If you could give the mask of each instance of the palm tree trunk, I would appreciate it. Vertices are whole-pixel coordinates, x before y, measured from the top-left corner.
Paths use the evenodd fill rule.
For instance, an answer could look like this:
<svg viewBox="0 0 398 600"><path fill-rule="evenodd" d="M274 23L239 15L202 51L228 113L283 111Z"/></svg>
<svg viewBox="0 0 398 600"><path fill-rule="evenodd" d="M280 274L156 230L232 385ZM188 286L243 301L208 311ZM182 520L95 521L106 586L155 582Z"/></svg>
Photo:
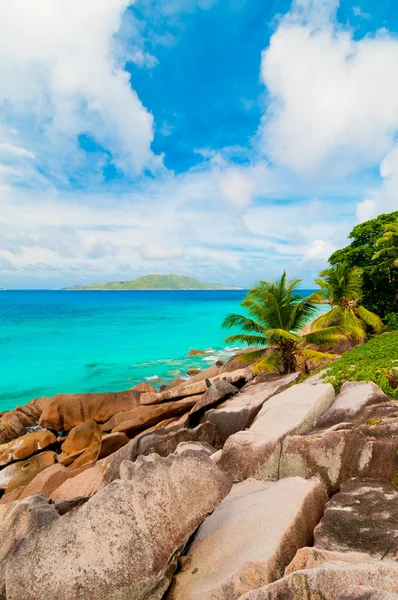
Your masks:
<svg viewBox="0 0 398 600"><path fill-rule="evenodd" d="M282 374L289 374L297 371L296 348L295 342L288 340L284 340L280 345L281 370Z"/></svg>

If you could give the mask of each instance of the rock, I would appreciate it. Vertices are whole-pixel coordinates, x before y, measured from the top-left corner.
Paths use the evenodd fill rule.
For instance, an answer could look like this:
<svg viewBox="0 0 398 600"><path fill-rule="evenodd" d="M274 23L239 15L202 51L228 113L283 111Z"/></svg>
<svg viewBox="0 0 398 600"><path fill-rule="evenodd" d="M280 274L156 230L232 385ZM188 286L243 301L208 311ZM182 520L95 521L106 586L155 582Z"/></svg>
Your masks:
<svg viewBox="0 0 398 600"><path fill-rule="evenodd" d="M10 464L0 471L0 489L5 489L7 493L18 487L27 485L38 473L55 463L56 452L46 451L45 452L32 456L30 459Z"/></svg>
<svg viewBox="0 0 398 600"><path fill-rule="evenodd" d="M73 469L77 469L83 466L94 462L97 460L101 442L96 440L87 448L86 448L84 452L71 463L70 468Z"/></svg>
<svg viewBox="0 0 398 600"><path fill-rule="evenodd" d="M146 382L141 382L141 383L131 388L132 390L136 390L137 392L146 393L156 393L156 389L150 384Z"/></svg>
<svg viewBox="0 0 398 600"><path fill-rule="evenodd" d="M224 366L224 364L225 364L223 360L220 359L216 361L215 366L220 367Z"/></svg>
<svg viewBox="0 0 398 600"><path fill-rule="evenodd" d="M107 434L102 437L101 442L100 448L98 454L98 460L102 459L108 456L118 450L129 442L129 438L125 434L121 432L117 432L113 433Z"/></svg>
<svg viewBox="0 0 398 600"><path fill-rule="evenodd" d="M340 552L325 550L319 548L309 547L303 547L298 550L291 563L285 568L285 576L296 571L306 569L311 569L332 561L342 561L356 564L371 560L372 558L369 554L358 552Z"/></svg>
<svg viewBox="0 0 398 600"><path fill-rule="evenodd" d="M92 418L87 421L72 428L61 447L62 452L68 454L72 454L80 450L88 448L93 442L100 442L102 435L100 427Z"/></svg>
<svg viewBox="0 0 398 600"><path fill-rule="evenodd" d="M53 464L36 475L28 485L24 489L18 499L23 499L36 494L40 494L46 498L50 497L51 493L65 481L77 474L74 470L66 468L66 467L60 464Z"/></svg>
<svg viewBox="0 0 398 600"><path fill-rule="evenodd" d="M388 398L376 384L372 382L347 382L342 385L341 391L336 398L333 404L318 420L316 427L321 428L329 427L338 423L350 421L360 413L362 412L363 408L370 404L388 401Z"/></svg>
<svg viewBox="0 0 398 600"><path fill-rule="evenodd" d="M167 589L182 548L207 514L211 512L229 491L231 484L228 478L204 455L196 452L186 453L164 459L158 457L143 459L133 465L132 481L126 480L114 481L83 505L56 519L23 541L8 560L6 575L7 600L36 600L40 598L56 598L60 600L114 599L123 600L160 600Z"/></svg>
<svg viewBox="0 0 398 600"><path fill-rule="evenodd" d="M380 591L379 589L369 586L350 586L347 590L341 593L337 598L337 600L398 600L398 594L396 594L384 591Z"/></svg>
<svg viewBox="0 0 398 600"><path fill-rule="evenodd" d="M398 468L398 401L387 400L387 402L366 407L360 415L355 418L353 423L338 424L325 430L319 429L304 435L287 436L284 442L279 468L279 477L296 476L321 478L331 494L335 493L343 482L353 477L369 477L389 481L393 480Z"/></svg>
<svg viewBox="0 0 398 600"><path fill-rule="evenodd" d="M166 433L156 432L150 435L144 437L138 442L137 455L146 455L154 453L164 457L175 452L178 446L182 442L198 442L210 445L213 443L215 429L214 425L210 423L205 423L193 429L180 429L174 432Z"/></svg>
<svg viewBox="0 0 398 600"><path fill-rule="evenodd" d="M63 453L57 455L57 462L63 465L64 466L69 466L79 457L84 453L86 449L85 448L68 455L68 454Z"/></svg>
<svg viewBox="0 0 398 600"><path fill-rule="evenodd" d="M205 355L205 352L201 350L197 349L192 349L188 352L188 356L196 356Z"/></svg>
<svg viewBox="0 0 398 600"><path fill-rule="evenodd" d="M212 366L200 371L189 380L191 384L192 383L198 381L202 381L206 379L210 380L218 375L219 375L219 369L214 365Z"/></svg>
<svg viewBox="0 0 398 600"><path fill-rule="evenodd" d="M191 368L187 370L187 375L192 376L194 376L200 374L201 370L197 368Z"/></svg>
<svg viewBox="0 0 398 600"><path fill-rule="evenodd" d="M190 416L226 398L228 398L232 395L237 393L238 389L233 385L229 382L225 380L221 380L213 383L206 391L196 402L192 408L190 412Z"/></svg>
<svg viewBox="0 0 398 600"><path fill-rule="evenodd" d="M39 422L41 426L58 432L65 431L70 431L73 427L84 423L92 419L98 423L104 423L110 419L114 414L124 411L130 410L139 406L139 393L133 390L119 392L74 394L59 394L49 399L41 415Z"/></svg>
<svg viewBox="0 0 398 600"><path fill-rule="evenodd" d="M250 592L242 597L240 600L335 600L343 598L347 599L347 590L351 587L363 586L376 588L380 593L376 600L386 599L386 593L398 593L398 564L392 561L377 561L373 560L356 564L352 564L348 562L329 562L321 566L312 569L297 571L271 584Z"/></svg>
<svg viewBox="0 0 398 600"><path fill-rule="evenodd" d="M249 362L245 359L244 355L250 352L261 349L258 347L253 347L251 348L241 349L236 353L224 364L220 370L221 373L226 373L234 371L240 369L244 366L250 365L255 363L255 360ZM238 358L241 357L241 360Z"/></svg>
<svg viewBox="0 0 398 600"><path fill-rule="evenodd" d="M10 600L10 595L6 595L5 582L6 567L7 561L15 549L21 544L23 540L32 536L41 528L50 524L53 520L57 518L58 514L54 507L50 505L48 501L37 495L22 501L12 502L5 505L0 505L0 596L1 600ZM15 594L15 600L22 600L23 595Z"/></svg>
<svg viewBox="0 0 398 600"><path fill-rule="evenodd" d="M21 437L6 444L6 446L1 448L0 461L0 466L3 466L13 461L26 459L38 451L44 449L52 444L56 442L56 436L51 432L47 430L41 430L26 434Z"/></svg>
<svg viewBox="0 0 398 600"><path fill-rule="evenodd" d="M315 531L315 547L340 552L352 551L369 553L372 557L380 559L387 548L398 534L398 490L392 483L382 482L366 479L355 479L343 484L339 493L332 497L326 507L325 513ZM398 544L394 543L388 553L387 558L398 560Z"/></svg>
<svg viewBox="0 0 398 600"><path fill-rule="evenodd" d="M299 376L298 372L292 374L283 376L267 382L254 384L250 383L246 386L238 393L230 399L219 404L205 413L204 421L210 421L216 425L215 446L220 449L229 437L235 433L249 427L263 404L271 397L285 390L297 380Z"/></svg>
<svg viewBox="0 0 398 600"><path fill-rule="evenodd" d="M166 403L160 405L140 406L129 411L116 414L102 426L102 431L123 432L131 437L139 433L149 426L154 425L165 419L182 415L184 413L189 411L196 402L196 398L189 397L182 400Z"/></svg>
<svg viewBox="0 0 398 600"><path fill-rule="evenodd" d="M204 452L208 457L215 453L215 448L209 444L205 442L197 442L193 441L191 442L180 442L175 450L175 454L180 454L189 450L200 452Z"/></svg>
<svg viewBox="0 0 398 600"><path fill-rule="evenodd" d="M45 397L40 399L35 399L23 406L19 406L13 410L3 413L0 418L0 444L6 443L25 434L26 432L26 428L34 426L37 422L48 400Z"/></svg>
<svg viewBox="0 0 398 600"><path fill-rule="evenodd" d="M277 479L283 440L288 434L304 432L311 430L319 416L330 406L334 399L334 390L330 384L322 384L315 386L299 384L284 391L271 398L265 403L252 424L248 430L239 432L229 437L225 444L221 458L218 465L233 477L235 482L251 477L259 479Z"/></svg>
<svg viewBox="0 0 398 600"><path fill-rule="evenodd" d="M291 478L276 482L262 482L250 479L234 486L230 493L200 527L188 552L190 569L176 575L167 598L171 600L227 600L239 598L250 590L266 584L282 576L287 565L301 546L311 541L314 528L322 515L327 496L323 485L315 481L307 481L300 478Z"/></svg>

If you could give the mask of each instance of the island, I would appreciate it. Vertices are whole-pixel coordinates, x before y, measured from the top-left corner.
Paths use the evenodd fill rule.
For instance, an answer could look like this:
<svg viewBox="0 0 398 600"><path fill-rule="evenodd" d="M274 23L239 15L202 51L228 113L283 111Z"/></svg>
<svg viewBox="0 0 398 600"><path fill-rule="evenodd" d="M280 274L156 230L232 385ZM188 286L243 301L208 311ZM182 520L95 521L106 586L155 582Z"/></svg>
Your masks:
<svg viewBox="0 0 398 600"><path fill-rule="evenodd" d="M199 281L191 277L185 276L181 276L174 274L163 275L155 274L151 274L132 280L124 280L113 282L106 282L90 284L81 284L66 288L64 289L73 291L86 290L235 290L244 289L234 286L229 286L213 283Z"/></svg>

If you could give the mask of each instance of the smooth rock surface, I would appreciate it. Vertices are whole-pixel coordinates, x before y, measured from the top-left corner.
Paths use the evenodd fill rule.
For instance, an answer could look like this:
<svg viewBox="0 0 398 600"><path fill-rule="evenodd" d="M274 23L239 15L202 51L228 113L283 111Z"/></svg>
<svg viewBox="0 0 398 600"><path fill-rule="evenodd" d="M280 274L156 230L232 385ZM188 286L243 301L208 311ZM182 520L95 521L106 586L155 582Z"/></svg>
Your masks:
<svg viewBox="0 0 398 600"><path fill-rule="evenodd" d="M376 403L388 401L388 397L383 392L374 382L346 382L343 385L333 404L318 420L316 424L316 428L322 428L329 427L338 423L350 421L358 415L367 405Z"/></svg>
<svg viewBox="0 0 398 600"><path fill-rule="evenodd" d="M371 560L373 559L369 554L358 552L343 552L325 550L314 547L304 547L299 549L291 562L285 569L285 575L304 569L311 569L322 565L328 562L342 561L356 564Z"/></svg>
<svg viewBox="0 0 398 600"><path fill-rule="evenodd" d="M30 483L26 485L19 498L21 500L35 494L41 494L44 498L49 498L52 492L63 483L63 482L77 474L77 472L60 464L54 464L45 469L35 476Z"/></svg>
<svg viewBox="0 0 398 600"><path fill-rule="evenodd" d="M102 436L101 429L97 422L92 419L90 419L86 422L76 426L71 429L61 447L62 452L68 454L72 454L80 450L88 448L93 442L99 442Z"/></svg>
<svg viewBox="0 0 398 600"><path fill-rule="evenodd" d="M145 600L160 600L168 586L179 554L189 538L207 514L211 512L230 490L230 480L205 455L195 452L186 452L178 456L142 458L133 465L133 481L123 480L114 481L83 505L59 517L21 543L7 562L6 577L7 600L36 600L40 599L75 600Z"/></svg>
<svg viewBox="0 0 398 600"><path fill-rule="evenodd" d="M220 449L230 436L249 427L264 403L273 396L285 390L298 379L299 373L292 374L283 376L273 380L254 384L249 384L243 388L240 392L231 398L221 403L216 407L209 410L205 413L205 421L209 421L215 424L216 428L215 441L215 446Z"/></svg>
<svg viewBox="0 0 398 600"><path fill-rule="evenodd" d="M258 588L282 576L285 568L300 547L311 541L314 529L322 514L327 498L323 485L315 481L307 481L300 478L291 478L276 482L267 482L248 480L234 486L230 493L200 527L186 557L190 568L177 574L167 595L168 600L235 600L251 589Z"/></svg>
<svg viewBox="0 0 398 600"><path fill-rule="evenodd" d="M190 415L192 415L207 408L208 407L238 392L238 390L233 384L228 381L224 380L220 380L213 383L206 391L197 401L190 411Z"/></svg>
<svg viewBox="0 0 398 600"><path fill-rule="evenodd" d="M265 403L252 424L248 430L239 432L229 437L225 444L221 458L218 465L233 477L235 482L251 477L259 479L278 479L279 471L279 464L283 440L288 434L310 431L321 414L330 407L335 397L333 387L329 384L312 385L300 384L290 388L271 398Z"/></svg>
<svg viewBox="0 0 398 600"><path fill-rule="evenodd" d="M398 534L398 489L391 483L363 479L355 479L343 484L339 493L333 496L326 507L324 516L315 530L314 537L316 547L341 552L352 551L368 553L375 558L380 558L389 545ZM386 558L398 560L398 543L393 543Z"/></svg>
<svg viewBox="0 0 398 600"><path fill-rule="evenodd" d="M39 422L41 426L58 432L65 431L69 431L75 426L86 422L92 419L99 423L103 423L107 421L116 413L133 409L139 405L139 398L140 394L134 390L126 390L128 391L117 392L74 394L59 394L51 398L47 399L47 403L41 415Z"/></svg>
<svg viewBox="0 0 398 600"><path fill-rule="evenodd" d="M46 451L33 456L29 459L25 461L16 462L9 465L0 470L0 489L6 489L6 493L7 493L18 487L26 485L41 471L55 463L56 454L52 451Z"/></svg>
<svg viewBox="0 0 398 600"><path fill-rule="evenodd" d="M46 448L56 442L56 436L51 431L43 429L45 430L36 431L24 435L8 443L0 449L0 466L6 465L12 461L21 460L28 458L37 452Z"/></svg>

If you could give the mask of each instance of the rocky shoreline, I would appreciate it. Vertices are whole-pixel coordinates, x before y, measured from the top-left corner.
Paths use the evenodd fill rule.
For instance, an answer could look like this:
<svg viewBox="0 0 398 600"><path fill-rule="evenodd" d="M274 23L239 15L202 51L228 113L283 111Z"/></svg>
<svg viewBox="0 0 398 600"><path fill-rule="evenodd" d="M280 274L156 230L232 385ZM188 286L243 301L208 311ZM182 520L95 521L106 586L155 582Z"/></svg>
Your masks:
<svg viewBox="0 0 398 600"><path fill-rule="evenodd" d="M332 386L317 376L299 382L300 374L254 376L250 365L243 367L236 356L223 365L209 367L185 381L178 380L159 392L146 382L123 392L95 394L64 394L35 400L0 416L0 600L161 600L291 600L398 600L398 491L397 486L398 400L387 397L373 382L346 382L337 396Z"/></svg>

